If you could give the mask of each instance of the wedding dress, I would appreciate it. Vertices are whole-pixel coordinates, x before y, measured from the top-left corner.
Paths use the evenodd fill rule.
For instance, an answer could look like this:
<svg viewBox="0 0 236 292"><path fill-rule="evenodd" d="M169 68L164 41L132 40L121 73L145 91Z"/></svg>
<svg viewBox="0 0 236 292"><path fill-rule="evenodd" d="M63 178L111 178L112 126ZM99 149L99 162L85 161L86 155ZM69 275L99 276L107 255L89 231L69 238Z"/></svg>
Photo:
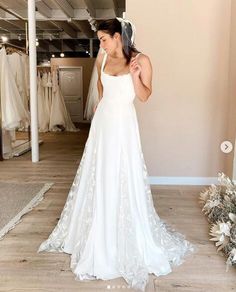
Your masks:
<svg viewBox="0 0 236 292"><path fill-rule="evenodd" d="M44 99L44 119L45 125L44 132L47 132L49 130L50 116L50 104L49 97L50 99L49 92L51 89L52 88L48 86L48 76L47 72L42 73L41 84L43 88L43 93L42 95Z"/></svg>
<svg viewBox="0 0 236 292"><path fill-rule="evenodd" d="M109 75L103 71L107 56L106 53L102 62L101 79L103 86L103 96L98 105L92 121L90 130L81 161L59 220L56 226L47 239L41 243L38 252L44 251L53 252L64 252L72 255L70 266L76 276L75 280L91 280L100 279L105 280L123 277L132 288L144 291L148 278L148 273L153 273L158 276L170 273L173 265L180 265L186 255L194 251L193 245L185 239L183 235L174 230L159 218L155 210L149 183L147 171L142 151L138 125L134 103L135 94L131 73L115 76Z"/></svg>
<svg viewBox="0 0 236 292"><path fill-rule="evenodd" d="M45 92L44 88L42 85L42 81L40 76L40 72L38 72L37 77L37 90L38 108L38 124L39 132L47 132L48 130L48 121L47 108L47 104L45 104L44 92ZM45 114L46 112L46 116L45 118Z"/></svg>
<svg viewBox="0 0 236 292"><path fill-rule="evenodd" d="M4 128L7 130L11 130L20 127L24 124L27 124L29 121L29 112L25 108L17 86L7 57L5 48L0 49L0 83L1 105L2 128Z"/></svg>

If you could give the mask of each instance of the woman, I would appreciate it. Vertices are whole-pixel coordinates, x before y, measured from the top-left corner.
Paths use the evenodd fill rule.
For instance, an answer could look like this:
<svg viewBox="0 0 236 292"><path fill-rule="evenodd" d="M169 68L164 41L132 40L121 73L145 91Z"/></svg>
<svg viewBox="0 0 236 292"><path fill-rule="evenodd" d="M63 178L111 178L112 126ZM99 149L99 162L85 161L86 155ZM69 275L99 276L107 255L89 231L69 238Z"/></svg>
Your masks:
<svg viewBox="0 0 236 292"><path fill-rule="evenodd" d="M158 276L171 272L171 266L181 264L185 255L193 250L193 246L180 234L170 229L158 216L154 208L145 163L142 152L136 114L133 102L136 95L142 101L147 101L152 91L151 84L152 68L149 58L144 54L138 53L134 46L134 28L131 23L119 18L101 22L97 32L101 48L105 51L105 55L99 54L97 58L99 103L96 108L82 158L59 222L47 240L42 243L38 251L59 251L71 254L71 267L78 280L84 280L101 279L105 280L123 277L131 287L144 291L150 272Z"/></svg>

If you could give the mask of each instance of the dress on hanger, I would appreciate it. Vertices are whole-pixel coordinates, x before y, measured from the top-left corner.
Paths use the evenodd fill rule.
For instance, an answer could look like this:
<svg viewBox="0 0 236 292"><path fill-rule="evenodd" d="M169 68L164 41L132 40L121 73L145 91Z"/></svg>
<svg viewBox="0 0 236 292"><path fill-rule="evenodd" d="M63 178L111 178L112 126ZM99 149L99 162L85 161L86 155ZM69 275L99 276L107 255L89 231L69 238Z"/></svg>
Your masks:
<svg viewBox="0 0 236 292"><path fill-rule="evenodd" d="M3 47L0 51L0 76L1 106L2 123L2 127L8 130L11 130L20 127L25 124L29 123L29 112L25 108L20 94L13 74L11 70L9 62L7 57L5 48Z"/></svg>
<svg viewBox="0 0 236 292"><path fill-rule="evenodd" d="M37 91L38 109L38 122L39 132L47 132L48 130L48 116L45 120L45 107L47 111L47 109L45 104L44 91L44 87L42 86L42 82L40 74L40 72L38 72L37 79Z"/></svg>
<svg viewBox="0 0 236 292"><path fill-rule="evenodd" d="M53 252L64 252L72 255L70 266L75 275L77 280L113 279L122 276L132 288L144 291L148 278L148 273L153 273L158 276L167 274L172 271L172 266L180 265L187 254L194 251L193 245L186 240L183 235L174 230L163 221L159 217L155 210L151 193L146 166L142 151L137 118L134 103L135 93L131 73L115 76L107 74L104 70L107 54L105 54L101 69L101 79L103 86L103 96L98 105L92 121L90 130L81 161L59 220L57 224L47 239L41 243L38 252L44 251Z"/></svg>
<svg viewBox="0 0 236 292"><path fill-rule="evenodd" d="M45 122L44 132L47 132L49 130L50 116L50 105L49 98L50 98L49 94L49 90L51 90L51 87L48 86L48 76L47 72L43 72L41 80L41 82L43 89L44 107L44 124Z"/></svg>

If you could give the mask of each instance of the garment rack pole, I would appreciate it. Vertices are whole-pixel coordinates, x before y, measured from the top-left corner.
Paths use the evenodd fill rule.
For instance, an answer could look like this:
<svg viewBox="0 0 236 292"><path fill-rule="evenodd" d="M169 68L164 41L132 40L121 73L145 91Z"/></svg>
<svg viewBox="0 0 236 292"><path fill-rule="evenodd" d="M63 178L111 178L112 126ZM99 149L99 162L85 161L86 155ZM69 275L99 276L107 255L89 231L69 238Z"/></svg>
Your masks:
<svg viewBox="0 0 236 292"><path fill-rule="evenodd" d="M18 49L25 51L26 51L26 48L25 47L21 47L10 43L8 42L0 42L0 46L2 47L3 46L8 46Z"/></svg>
<svg viewBox="0 0 236 292"><path fill-rule="evenodd" d="M37 96L37 73L36 50L36 25L35 4L35 0L28 0L28 11L29 43L29 53L30 75L30 102L31 124L31 147L32 162L39 162L39 149L38 126L38 119Z"/></svg>

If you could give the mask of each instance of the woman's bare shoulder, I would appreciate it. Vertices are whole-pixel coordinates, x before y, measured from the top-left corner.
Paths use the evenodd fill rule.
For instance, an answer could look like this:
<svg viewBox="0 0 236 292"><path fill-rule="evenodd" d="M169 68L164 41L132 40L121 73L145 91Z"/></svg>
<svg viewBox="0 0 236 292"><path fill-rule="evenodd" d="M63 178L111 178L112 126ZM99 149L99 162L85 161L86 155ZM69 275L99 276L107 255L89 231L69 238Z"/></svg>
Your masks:
<svg viewBox="0 0 236 292"><path fill-rule="evenodd" d="M149 56L141 52L137 53L133 56L136 57L140 60L150 60L150 58L148 57Z"/></svg>

